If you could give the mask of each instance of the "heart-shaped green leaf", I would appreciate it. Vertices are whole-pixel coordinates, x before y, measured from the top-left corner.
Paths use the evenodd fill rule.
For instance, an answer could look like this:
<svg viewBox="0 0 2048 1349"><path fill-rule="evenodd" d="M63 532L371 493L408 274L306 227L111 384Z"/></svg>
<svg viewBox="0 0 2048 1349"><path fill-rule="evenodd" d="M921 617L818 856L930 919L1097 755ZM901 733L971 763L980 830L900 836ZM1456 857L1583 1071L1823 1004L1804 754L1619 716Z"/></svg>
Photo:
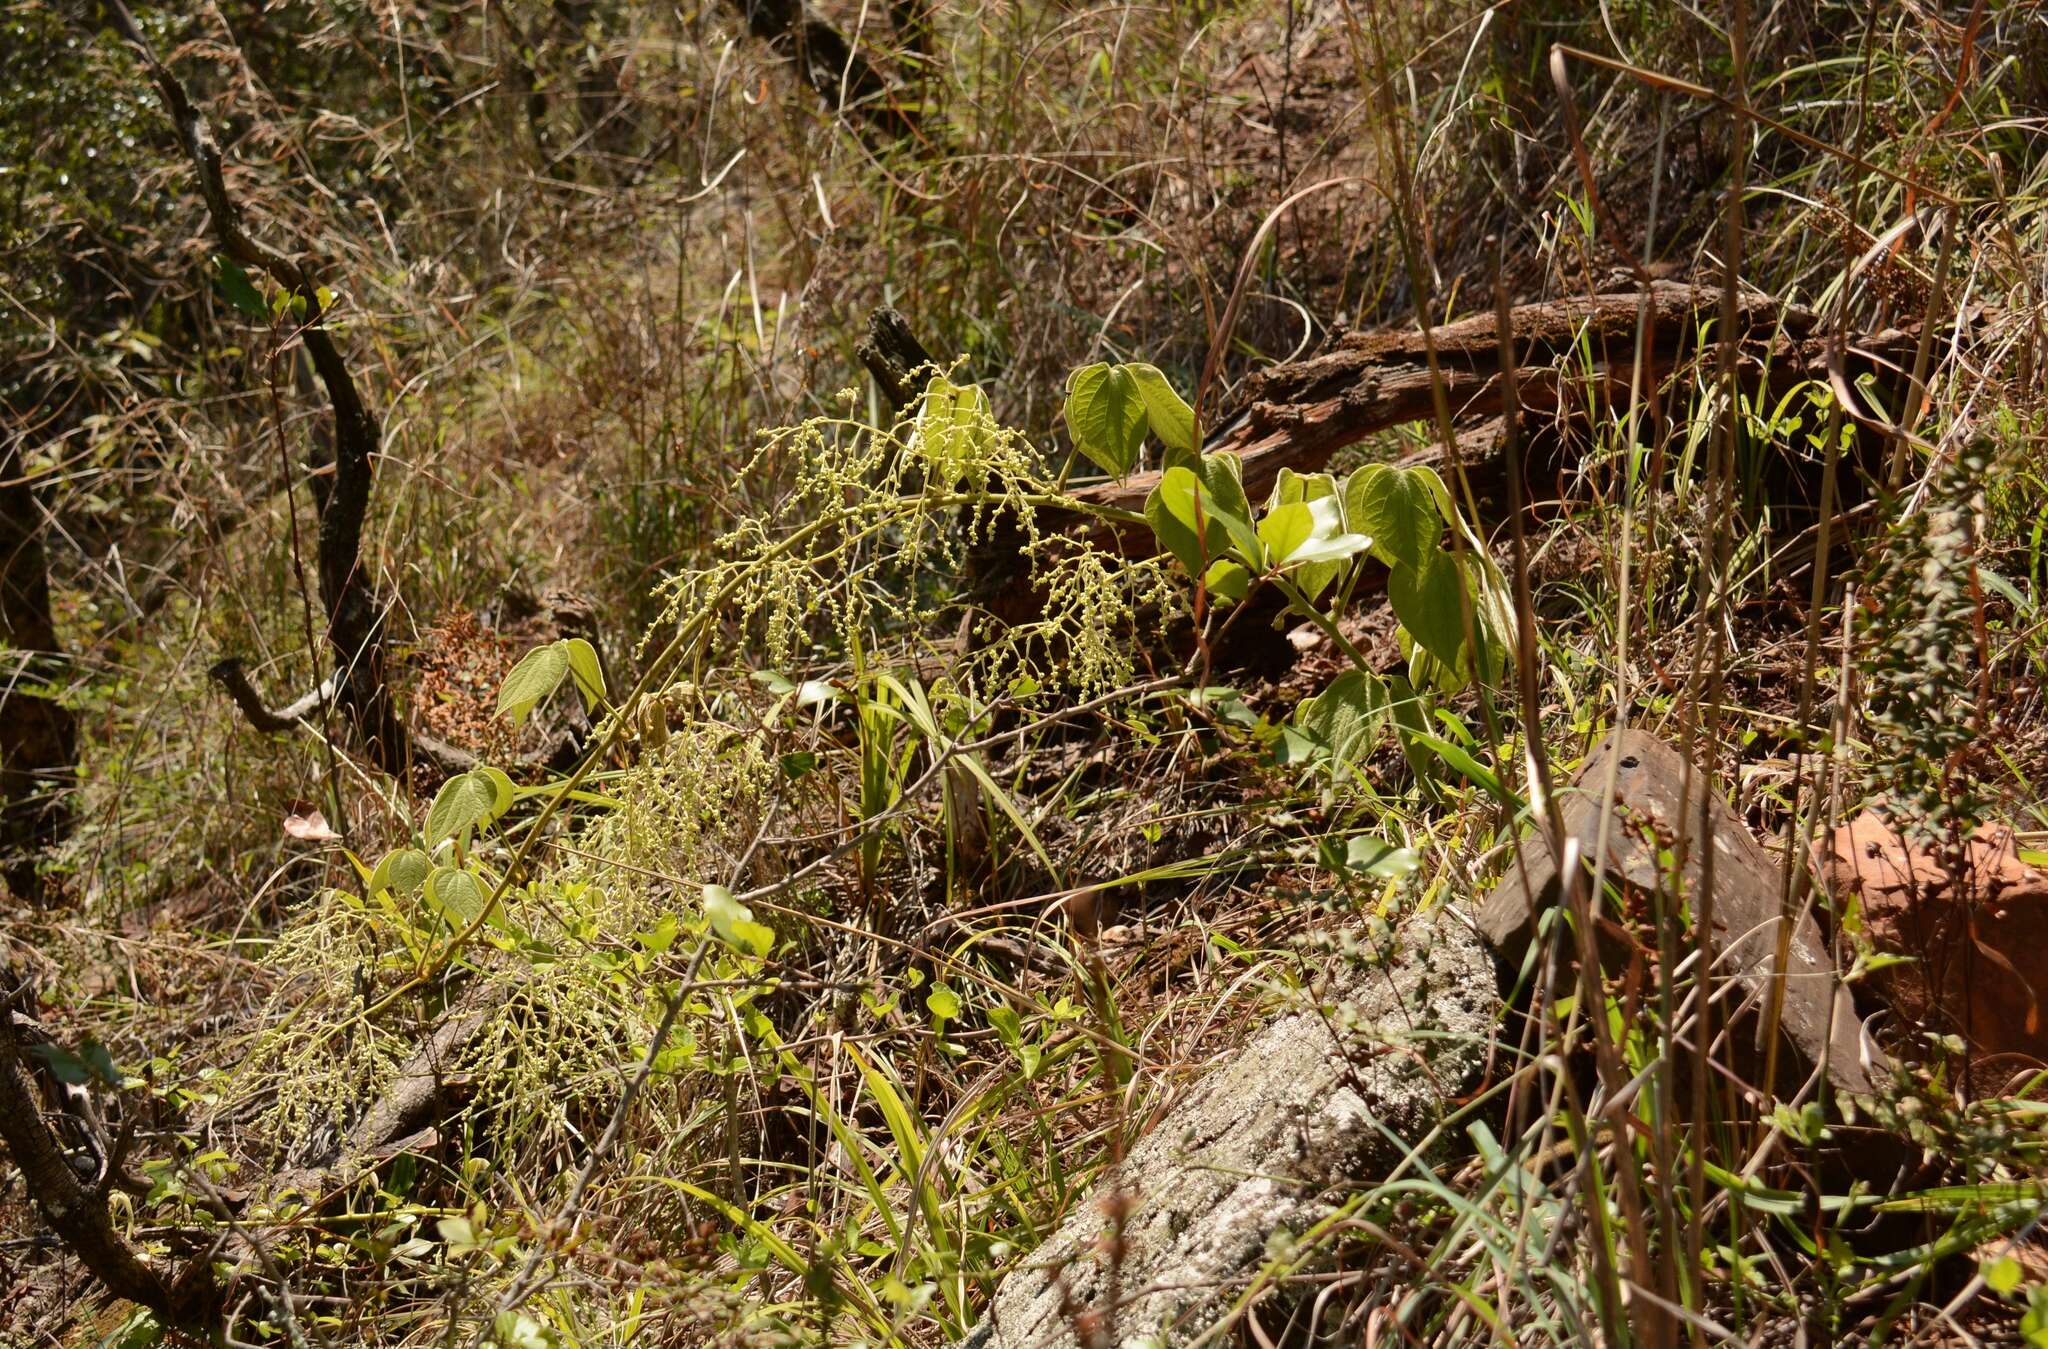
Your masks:
<svg viewBox="0 0 2048 1349"><path fill-rule="evenodd" d="M1135 463L1144 437L1148 412L1128 368L1100 363L1077 370L1070 379L1065 409L1066 421L1077 448L1106 472L1120 478L1128 474Z"/></svg>
<svg viewBox="0 0 2048 1349"><path fill-rule="evenodd" d="M1145 513L1162 548L1178 559L1191 575L1200 575L1229 548L1229 535L1221 521L1201 505L1204 494L1202 481L1191 467L1176 467L1168 469L1146 500Z"/></svg>
<svg viewBox="0 0 2048 1349"><path fill-rule="evenodd" d="M368 883L368 890L371 896L387 891L395 896L407 896L419 891L433 867L426 853L415 849L406 848L391 851L378 863Z"/></svg>
<svg viewBox="0 0 2048 1349"><path fill-rule="evenodd" d="M1419 565L1403 564L1394 566L1389 578L1389 599L1394 612L1412 638L1428 652L1454 671L1458 666L1464 639L1464 588L1455 556L1434 544Z"/></svg>
<svg viewBox="0 0 2048 1349"><path fill-rule="evenodd" d="M1194 411L1172 387L1157 367L1144 363L1130 363L1121 367L1128 375L1142 404L1153 435L1169 450L1192 453L1194 446Z"/></svg>
<svg viewBox="0 0 2048 1349"><path fill-rule="evenodd" d="M465 830L497 817L501 790L488 771L473 771L453 776L443 784L429 810L426 825L426 842L429 849Z"/></svg>
<svg viewBox="0 0 2048 1349"><path fill-rule="evenodd" d="M1388 718L1388 697L1382 681L1364 671L1353 669L1338 675L1324 691L1297 707L1294 720L1301 731L1327 747L1338 770L1365 755L1377 740Z"/></svg>
<svg viewBox="0 0 2048 1349"><path fill-rule="evenodd" d="M1421 565L1438 548L1444 522L1430 481L1435 477L1425 469L1403 469L1382 465L1366 465L1352 474L1343 489L1347 527L1370 538L1373 555L1390 568Z"/></svg>
<svg viewBox="0 0 2048 1349"><path fill-rule="evenodd" d="M1250 572L1238 562L1227 558L1213 563L1204 576L1204 585L1212 596L1232 602L1242 601L1248 595L1252 578Z"/></svg>
<svg viewBox="0 0 2048 1349"><path fill-rule="evenodd" d="M501 688L498 703L498 714L508 718L516 728L534 708L553 693L571 668L571 658L566 642L556 641L536 648L521 659L507 676ZM594 650L590 658L592 668L596 664Z"/></svg>
<svg viewBox="0 0 2048 1349"><path fill-rule="evenodd" d="M452 924L465 927L472 922L484 911L488 896L477 876L465 870L444 867L434 870L426 879L425 892L427 900L448 916Z"/></svg>

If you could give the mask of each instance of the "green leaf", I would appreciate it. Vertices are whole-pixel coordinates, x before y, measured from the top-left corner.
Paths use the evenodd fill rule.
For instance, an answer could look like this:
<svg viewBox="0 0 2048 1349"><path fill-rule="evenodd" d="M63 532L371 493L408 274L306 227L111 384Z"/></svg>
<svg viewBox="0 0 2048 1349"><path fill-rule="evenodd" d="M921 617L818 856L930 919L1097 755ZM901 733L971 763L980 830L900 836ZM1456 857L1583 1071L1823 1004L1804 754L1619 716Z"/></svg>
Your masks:
<svg viewBox="0 0 2048 1349"><path fill-rule="evenodd" d="M1403 469L1382 465L1367 465L1355 471L1346 482L1343 494L1348 528L1368 536L1373 555L1391 568L1422 565L1438 548L1443 525L1430 481L1435 476L1424 469Z"/></svg>
<svg viewBox="0 0 2048 1349"><path fill-rule="evenodd" d="M1303 732L1327 746L1339 770L1363 756L1380 735L1388 716L1388 697L1382 681L1364 671L1353 669L1338 675L1322 693L1298 706L1294 723Z"/></svg>
<svg viewBox="0 0 2048 1349"><path fill-rule="evenodd" d="M1980 1266L1980 1272L1986 1285L2001 1296L2010 1296L2020 1287L2024 1276L2024 1268L2018 1260L2011 1256L2005 1256Z"/></svg>
<svg viewBox="0 0 2048 1349"><path fill-rule="evenodd" d="M1021 1018L1013 1008L1002 1004L995 1004L988 1008L986 1015L991 1025L1004 1043L1014 1049L1022 1043Z"/></svg>
<svg viewBox="0 0 2048 1349"><path fill-rule="evenodd" d="M1128 375L1142 404L1153 435L1168 449L1190 454L1194 451L1194 411L1172 387L1156 367L1145 363L1130 363L1121 367Z"/></svg>
<svg viewBox="0 0 2048 1349"><path fill-rule="evenodd" d="M502 770L491 766L485 766L471 771L487 780L493 788L494 796L489 818L494 822L505 814L517 800L517 790L509 775Z"/></svg>
<svg viewBox="0 0 2048 1349"><path fill-rule="evenodd" d="M468 926L483 912L489 896L477 876L469 871L444 867L435 870L427 878L425 892L428 902L442 911L455 926Z"/></svg>
<svg viewBox="0 0 2048 1349"><path fill-rule="evenodd" d="M1481 763L1466 749L1433 734L1410 731L1410 738L1414 743L1434 755L1452 770L1464 776L1485 790L1504 806L1518 813L1527 807L1520 796L1506 786L1492 769Z"/></svg>
<svg viewBox="0 0 2048 1349"><path fill-rule="evenodd" d="M1293 550L1307 543L1314 532L1315 518L1308 504L1296 502L1275 507L1259 522L1257 531L1265 554L1263 561L1269 566L1279 566Z"/></svg>
<svg viewBox="0 0 2048 1349"><path fill-rule="evenodd" d="M451 778L443 784L429 810L426 825L426 842L429 850L464 830L474 827L495 817L499 795L498 785L486 772L472 771Z"/></svg>
<svg viewBox="0 0 2048 1349"><path fill-rule="evenodd" d="M773 951L774 937L772 929L754 920L750 909L735 898L727 887L715 884L706 884L702 891L704 910L715 934L731 946L759 957L765 957Z"/></svg>
<svg viewBox="0 0 2048 1349"><path fill-rule="evenodd" d="M910 448L924 460L929 478L940 487L950 488L960 481L970 465L981 458L979 443L993 425L987 396L977 385L960 386L936 374L930 379L921 398L918 415L910 438Z"/></svg>
<svg viewBox="0 0 2048 1349"><path fill-rule="evenodd" d="M957 1020L961 1012L961 1004L958 995L946 985L936 983L928 993L925 1001L927 1009L937 1021Z"/></svg>
<svg viewBox="0 0 2048 1349"><path fill-rule="evenodd" d="M1335 499L1341 527L1334 533L1348 533L1349 525L1343 516L1341 491L1333 475L1326 473L1303 475L1283 466L1278 475L1268 507L1297 502L1313 505L1326 499ZM1324 562L1303 562L1294 573L1294 585L1310 600L1316 599L1345 573L1347 562L1339 560ZM1359 547L1370 547L1369 537Z"/></svg>
<svg viewBox="0 0 2048 1349"><path fill-rule="evenodd" d="M451 1255L461 1255L477 1249L480 1243L470 1219L462 1215L438 1219L435 1225L437 1233L447 1245Z"/></svg>
<svg viewBox="0 0 2048 1349"><path fill-rule="evenodd" d="M1386 879L1407 875L1417 869L1421 860L1412 849L1394 846L1378 838L1361 835L1350 839L1346 847L1345 865L1351 871Z"/></svg>
<svg viewBox="0 0 2048 1349"><path fill-rule="evenodd" d="M582 638L568 638L564 643L568 669L573 676L587 708L594 710L605 699L607 692L597 652L590 642Z"/></svg>
<svg viewBox="0 0 2048 1349"><path fill-rule="evenodd" d="M1127 368L1100 363L1077 370L1070 379L1065 409L1067 424L1078 449L1106 472L1120 478L1128 474L1135 463L1143 438L1148 414L1135 382Z"/></svg>
<svg viewBox="0 0 2048 1349"><path fill-rule="evenodd" d="M1204 585L1212 595L1233 602L1242 601L1249 592L1252 577L1250 572L1238 562L1228 559L1216 561L1204 575Z"/></svg>
<svg viewBox="0 0 2048 1349"><path fill-rule="evenodd" d="M99 1349L153 1349L163 1343L163 1330L154 1313L145 1308L135 1312L115 1330L100 1342Z"/></svg>
<svg viewBox="0 0 2048 1349"><path fill-rule="evenodd" d="M1326 497L1310 502L1280 506L1261 523L1260 534L1268 549L1270 564L1276 566L1295 566L1341 562L1367 549L1372 541L1367 536L1345 531L1341 503L1334 497ZM1274 526L1269 536L1268 524L1284 514L1284 523Z"/></svg>
<svg viewBox="0 0 2048 1349"><path fill-rule="evenodd" d="M1191 576L1202 575L1213 562L1220 560L1229 547L1230 534L1214 513L1199 507L1204 495L1202 480L1191 467L1169 468L1146 500L1145 513L1162 548L1179 560Z"/></svg>
<svg viewBox="0 0 2048 1349"><path fill-rule="evenodd" d="M1431 550L1421 562L1395 565L1389 577L1388 595L1393 610L1413 639L1431 654L1455 671L1464 639L1464 588L1455 557L1431 541Z"/></svg>
<svg viewBox="0 0 2048 1349"><path fill-rule="evenodd" d="M252 318L267 319L270 311L245 270L234 260L223 255L216 255L214 259L216 278L226 298L235 309Z"/></svg>
<svg viewBox="0 0 2048 1349"><path fill-rule="evenodd" d="M538 703L553 694L571 668L571 658L566 642L557 641L534 649L521 659L505 679L498 700L498 714L508 718L516 728Z"/></svg>
<svg viewBox="0 0 2048 1349"><path fill-rule="evenodd" d="M417 849L403 848L387 853L374 870L368 882L368 892L373 897L380 892L388 892L395 896L407 896L417 892L423 885L433 866L427 854Z"/></svg>

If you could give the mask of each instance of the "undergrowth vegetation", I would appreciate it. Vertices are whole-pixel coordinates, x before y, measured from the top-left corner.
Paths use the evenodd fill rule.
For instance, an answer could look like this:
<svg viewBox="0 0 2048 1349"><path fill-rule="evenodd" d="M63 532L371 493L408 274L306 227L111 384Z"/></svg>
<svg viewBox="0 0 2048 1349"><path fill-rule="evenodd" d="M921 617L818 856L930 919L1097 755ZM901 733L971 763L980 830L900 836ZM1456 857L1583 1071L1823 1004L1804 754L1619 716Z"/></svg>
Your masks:
<svg viewBox="0 0 2048 1349"><path fill-rule="evenodd" d="M228 4L134 16L216 130L241 219L306 270L297 288L236 265L144 60L95 5L7 0L0 91L0 415L4 413L6 1004L68 1163L150 1268L219 1270L214 1304L94 1305L27 1162L0 1183L0 1338L25 1344L1007 1344L990 1308L1064 1227L1085 1226L1112 1295L1060 1303L1064 1343L2048 1343L2048 1064L1982 1048L1975 990L1887 940L1831 840L1870 808L1952 880L2048 861L2042 674L2048 333L2048 16L2037 6L1515 4L1035 5ZM1329 1188L1309 1230L1266 1232L1205 1324L1152 1324L1117 1285L1147 1195L1124 1161L1270 1018L1306 1011L1429 1083L1425 1122L1389 1135L1400 1162ZM1467 1081L1430 1018L1360 1008L1497 887L1564 854L1573 775L1618 728L1656 732L1767 849L1779 934L1813 924L1869 1090L1779 1060L1787 980L1748 992L1712 925L1686 822L1629 833L1653 879L1561 885L1523 950L1500 952L1500 997ZM324 322L382 421L361 554L408 725L448 751L402 779L375 771L327 694L264 733L217 686L223 655L286 703L330 674L322 600L337 434L305 336ZM1289 462L1288 441L1380 391L1316 383L1421 332L1419 413ZM2038 1036L2040 953L1987 919L1968 933L1978 978L2021 981L2004 1030ZM1540 352L1437 350L1452 323L1546 303L1575 317ZM1700 287L1659 347L1640 317L1673 274ZM932 354L864 350L863 321L885 304ZM1477 358L1507 417L1475 417L1449 390ZM1912 1003L1894 981L1918 966L1938 995Z"/></svg>

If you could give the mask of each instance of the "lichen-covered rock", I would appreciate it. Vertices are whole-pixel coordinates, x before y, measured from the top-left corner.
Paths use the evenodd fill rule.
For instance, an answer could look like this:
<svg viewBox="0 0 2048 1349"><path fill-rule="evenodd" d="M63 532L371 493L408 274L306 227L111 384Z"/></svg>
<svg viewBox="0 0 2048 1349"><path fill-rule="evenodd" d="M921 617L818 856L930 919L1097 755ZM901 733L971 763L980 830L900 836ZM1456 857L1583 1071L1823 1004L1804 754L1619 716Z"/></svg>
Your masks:
<svg viewBox="0 0 2048 1349"><path fill-rule="evenodd" d="M1130 1151L1123 1163L1001 1287L975 1343L995 1349L1060 1349L1081 1344L1076 1322L1105 1331L1103 1342L1129 1346L1184 1344L1220 1319L1267 1258L1271 1240L1299 1235L1331 1212L1347 1191L1385 1176L1438 1125L1451 1099L1470 1090L1479 1078L1499 1001L1492 961L1460 915L1441 913L1412 920L1383 943L1376 960L1342 975L1320 1006L1300 1006L1251 1036L1238 1054L1195 1084ZM1122 1210L1122 1259L1113 1270L1105 1239L1113 1211Z"/></svg>

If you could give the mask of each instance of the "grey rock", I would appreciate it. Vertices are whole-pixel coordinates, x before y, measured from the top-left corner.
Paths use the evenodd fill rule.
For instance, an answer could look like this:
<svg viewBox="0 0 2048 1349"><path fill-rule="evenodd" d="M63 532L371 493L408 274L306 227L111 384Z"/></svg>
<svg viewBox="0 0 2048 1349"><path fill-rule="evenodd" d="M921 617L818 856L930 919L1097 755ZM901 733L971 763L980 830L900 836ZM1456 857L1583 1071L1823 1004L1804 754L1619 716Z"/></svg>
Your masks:
<svg viewBox="0 0 2048 1349"><path fill-rule="evenodd" d="M1131 1346L1187 1344L1224 1317L1269 1257L1269 1243L1284 1242L1329 1215L1347 1192L1387 1176L1433 1132L1455 1099L1472 1089L1483 1071L1488 1035L1500 1010L1495 970L1487 951L1459 914L1442 912L1412 921L1380 943L1374 960L1340 973L1319 1005L1301 1005L1250 1036L1241 1051L1178 1099L1027 1262L1003 1281L976 1344L1003 1349L1065 1349L1082 1344L1074 1323L1092 1315L1104 1333L1097 1343ZM1112 1272L1105 1249L1110 1207L1126 1205L1122 1263ZM1112 1322L1102 1314L1113 1297L1120 1304Z"/></svg>

